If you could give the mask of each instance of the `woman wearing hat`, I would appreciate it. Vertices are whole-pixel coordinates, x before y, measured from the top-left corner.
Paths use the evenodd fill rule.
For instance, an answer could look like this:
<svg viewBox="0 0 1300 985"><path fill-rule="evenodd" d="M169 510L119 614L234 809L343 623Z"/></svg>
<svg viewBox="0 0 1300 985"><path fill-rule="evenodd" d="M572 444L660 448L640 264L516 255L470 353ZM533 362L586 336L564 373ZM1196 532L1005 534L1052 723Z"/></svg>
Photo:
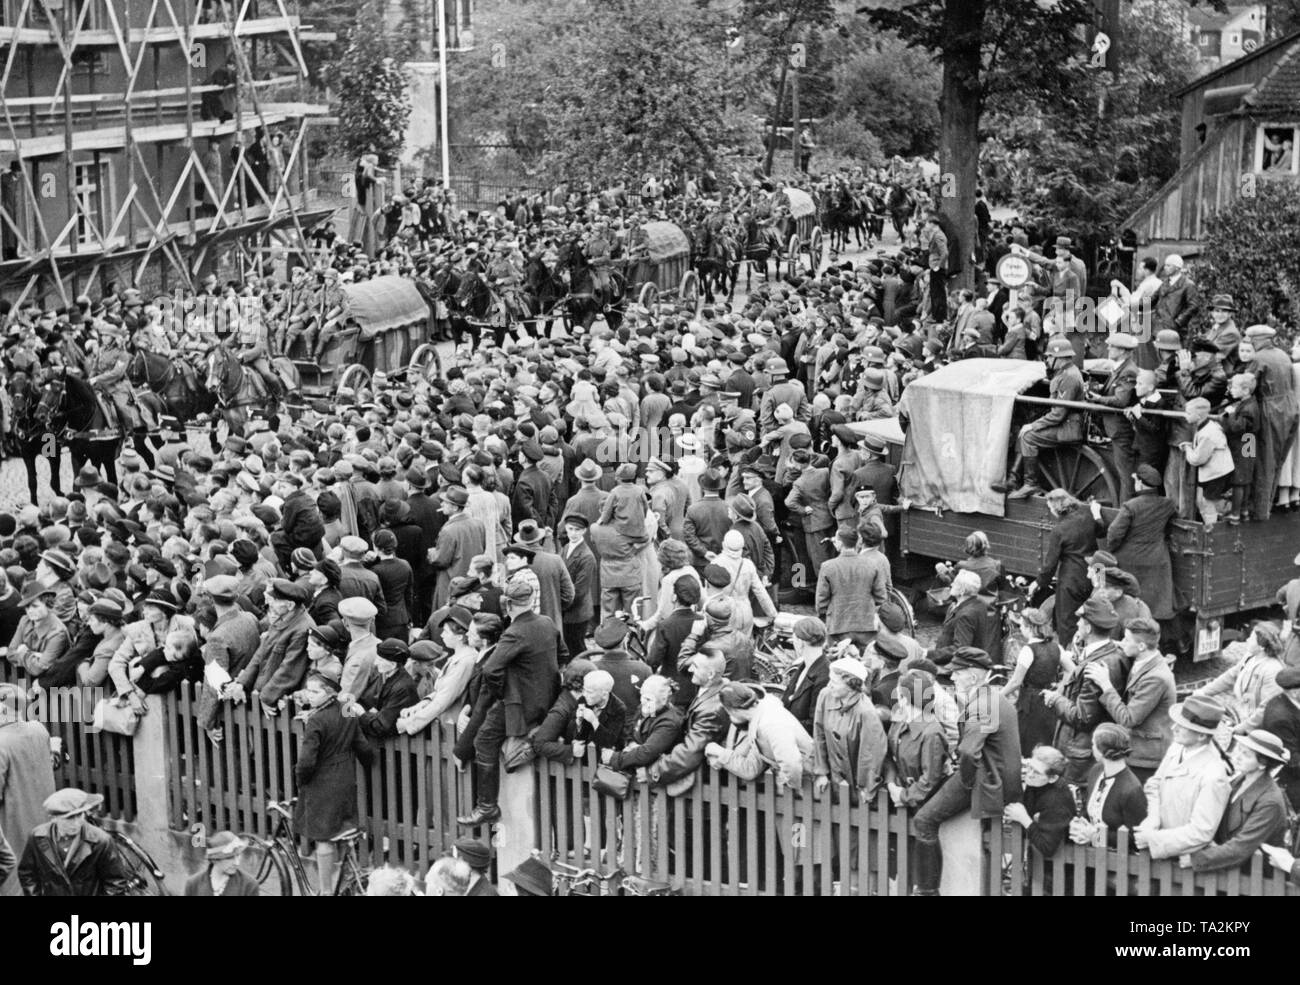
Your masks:
<svg viewBox="0 0 1300 985"><path fill-rule="evenodd" d="M1266 704L1282 691L1276 680L1278 674L1285 666L1282 659L1283 645L1278 628L1272 622L1261 621L1256 623L1246 643L1246 655L1223 673L1195 692L1199 697L1219 699L1227 707L1219 740L1225 747L1231 732L1243 733L1260 726Z"/></svg>
<svg viewBox="0 0 1300 985"><path fill-rule="evenodd" d="M1038 745L1051 743L1056 730L1056 715L1044 702L1041 695L1057 685L1063 670L1061 647L1056 641L1050 619L1039 609L1027 605L1017 616L1023 643L1016 656L1014 669L1004 689L1004 695L1016 704L1022 756L1029 756Z"/></svg>
<svg viewBox="0 0 1300 985"><path fill-rule="evenodd" d="M479 656L479 651L469 641L473 617L469 611L459 606L449 607L440 624L439 632L442 645L449 653L441 671L434 682L432 692L416 704L400 712L396 726L399 734L416 735L438 719L452 720L459 713ZM416 658L416 647L432 646L425 640L411 646L411 656Z"/></svg>
<svg viewBox="0 0 1300 985"><path fill-rule="evenodd" d="M1214 871L1240 866L1244 868L1263 844L1281 845L1287 828L1288 812L1286 800L1273 777L1290 760L1290 753L1280 739L1272 733L1257 729L1237 736L1231 754L1234 771L1228 805L1216 832L1213 844L1194 852L1182 862L1197 871Z"/></svg>
<svg viewBox="0 0 1300 985"><path fill-rule="evenodd" d="M64 624L53 611L54 592L37 580L32 580L23 587L18 603L24 614L5 653L11 665L22 670L31 678L39 678L55 664L68 648L70 644L69 634Z"/></svg>
<svg viewBox="0 0 1300 985"><path fill-rule="evenodd" d="M214 834L208 841L205 850L206 867L187 881L184 892L185 896L231 897L260 895L258 884L240 869L240 859L248 844L228 830Z"/></svg>
<svg viewBox="0 0 1300 985"><path fill-rule="evenodd" d="M871 803L882 781L884 764L888 751L888 742L885 730L867 689L868 669L861 661L842 656L831 663L828 682L818 697L813 718L813 733L815 753L815 771L814 791L821 793L831 787L833 799L838 802L839 784L847 784L850 804Z"/></svg>
<svg viewBox="0 0 1300 985"><path fill-rule="evenodd" d="M108 678L111 661L124 639L124 612L119 603L104 597L91 604L86 617L86 628L99 639L88 658L80 662L76 671L78 685L94 687L102 686ZM129 688L125 691L118 687L118 695L128 694Z"/></svg>
<svg viewBox="0 0 1300 985"><path fill-rule="evenodd" d="M196 631L192 617L179 614L179 605L175 596L167 589L156 589L140 602L137 620L125 624L120 641L110 661L108 672L116 687L118 695L128 695L136 689L130 685L140 677L137 671L146 655L163 647L168 635L175 630ZM132 614L128 611L123 611L124 619Z"/></svg>

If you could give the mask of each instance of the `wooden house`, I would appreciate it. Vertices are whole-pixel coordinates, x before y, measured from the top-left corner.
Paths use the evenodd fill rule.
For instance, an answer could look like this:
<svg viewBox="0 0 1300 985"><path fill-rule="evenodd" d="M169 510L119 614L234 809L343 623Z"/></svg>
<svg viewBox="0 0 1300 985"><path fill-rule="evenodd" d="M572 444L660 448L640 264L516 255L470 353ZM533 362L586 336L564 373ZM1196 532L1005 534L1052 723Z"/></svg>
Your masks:
<svg viewBox="0 0 1300 985"><path fill-rule="evenodd" d="M1138 256L1194 255L1201 251L1209 219L1240 197L1254 195L1261 181L1296 181L1300 171L1300 31L1267 44L1201 78L1176 93L1182 103L1180 169L1155 196L1126 220L1121 229L1135 242Z"/></svg>

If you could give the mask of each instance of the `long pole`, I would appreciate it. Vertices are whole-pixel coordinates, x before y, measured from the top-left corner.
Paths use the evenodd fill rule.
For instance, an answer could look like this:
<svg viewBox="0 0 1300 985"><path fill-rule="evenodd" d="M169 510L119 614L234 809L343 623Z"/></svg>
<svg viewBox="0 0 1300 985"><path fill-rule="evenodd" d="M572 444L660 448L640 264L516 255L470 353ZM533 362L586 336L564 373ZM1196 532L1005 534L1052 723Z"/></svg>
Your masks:
<svg viewBox="0 0 1300 985"><path fill-rule="evenodd" d="M1014 398L1019 403L1025 403L1087 411L1117 413L1130 408L1119 408L1087 402L1019 395ZM1142 409L1143 416L1157 416L1180 420L1186 422L1187 418L1184 412L1155 409Z"/></svg>
<svg viewBox="0 0 1300 985"><path fill-rule="evenodd" d="M434 0L437 6L438 24L439 97L441 163L444 189L450 189L449 142L447 59L448 55L447 38L446 0Z"/></svg>
<svg viewBox="0 0 1300 985"><path fill-rule="evenodd" d="M798 84L799 70L796 65L791 72L792 96L792 130L791 135L793 167L793 171L796 176L800 173L800 135L799 88Z"/></svg>

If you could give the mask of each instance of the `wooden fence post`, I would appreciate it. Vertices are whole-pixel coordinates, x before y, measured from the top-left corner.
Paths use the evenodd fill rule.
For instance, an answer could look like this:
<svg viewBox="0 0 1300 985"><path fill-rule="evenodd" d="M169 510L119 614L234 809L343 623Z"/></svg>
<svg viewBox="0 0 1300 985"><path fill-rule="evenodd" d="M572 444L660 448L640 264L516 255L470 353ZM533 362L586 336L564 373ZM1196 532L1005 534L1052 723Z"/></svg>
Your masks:
<svg viewBox="0 0 1300 985"><path fill-rule="evenodd" d="M496 848L498 871L503 894L514 895L513 885L503 877L529 857L536 845L537 805L536 768L529 767L510 772L502 769L499 802L503 816L496 829Z"/></svg>

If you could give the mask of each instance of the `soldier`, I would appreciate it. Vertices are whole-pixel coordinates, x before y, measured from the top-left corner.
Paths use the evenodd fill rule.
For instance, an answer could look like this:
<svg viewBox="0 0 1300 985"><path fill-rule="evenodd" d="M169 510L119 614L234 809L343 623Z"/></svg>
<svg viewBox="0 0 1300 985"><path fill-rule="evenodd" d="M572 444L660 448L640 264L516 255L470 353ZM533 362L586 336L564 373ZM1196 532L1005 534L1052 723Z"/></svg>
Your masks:
<svg viewBox="0 0 1300 985"><path fill-rule="evenodd" d="M285 396L283 385L270 365L268 331L259 310L242 310L234 319L234 328L224 342L244 365L257 372L264 381L271 403L278 403Z"/></svg>
<svg viewBox="0 0 1300 985"><path fill-rule="evenodd" d="M612 276L613 242L607 223L597 223L586 244L586 250L593 275L593 281L596 291L611 291Z"/></svg>
<svg viewBox="0 0 1300 985"><path fill-rule="evenodd" d="M325 347L341 325L346 311L346 297L340 284L338 271L328 267L324 272L322 282L313 300L313 323L308 329L306 336L306 346L311 351L313 360L319 360Z"/></svg>
<svg viewBox="0 0 1300 985"><path fill-rule="evenodd" d="M119 325L106 322L99 327L100 346L90 358L88 369L90 374L89 382L105 399L106 405L111 405L115 410L120 428L127 435L136 428L136 418L132 408L131 390L127 377L129 357L123 345L124 329Z"/></svg>
<svg viewBox="0 0 1300 985"><path fill-rule="evenodd" d="M1054 405L1046 414L1022 428L1018 440L1020 457L1004 482L993 484L994 491L1005 492L1017 482L1016 468L1022 466L1023 483L1008 495L1008 499L1021 499L1045 492L1037 483L1038 456L1042 449L1083 443L1085 437L1082 411ZM1075 351L1069 340L1059 335L1049 340L1046 351L1046 361L1051 380L1049 388L1049 398L1066 401L1085 401L1086 393L1081 373L1074 363Z"/></svg>
<svg viewBox="0 0 1300 985"><path fill-rule="evenodd" d="M487 273L488 282L501 301L507 322L513 317L526 318L528 313L526 302L521 293L523 281L523 271L515 257L515 246L513 242L503 240L497 243L495 249L496 255L490 261Z"/></svg>

